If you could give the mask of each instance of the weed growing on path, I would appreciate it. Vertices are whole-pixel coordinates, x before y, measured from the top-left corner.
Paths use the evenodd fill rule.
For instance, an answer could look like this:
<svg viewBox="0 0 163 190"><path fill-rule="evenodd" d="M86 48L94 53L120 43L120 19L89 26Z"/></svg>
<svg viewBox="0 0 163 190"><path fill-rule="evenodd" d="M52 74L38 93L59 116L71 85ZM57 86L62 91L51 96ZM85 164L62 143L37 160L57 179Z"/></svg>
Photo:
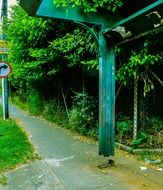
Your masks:
<svg viewBox="0 0 163 190"><path fill-rule="evenodd" d="M8 185L7 184L7 179L5 175L1 174L0 177L0 184L4 186Z"/></svg>

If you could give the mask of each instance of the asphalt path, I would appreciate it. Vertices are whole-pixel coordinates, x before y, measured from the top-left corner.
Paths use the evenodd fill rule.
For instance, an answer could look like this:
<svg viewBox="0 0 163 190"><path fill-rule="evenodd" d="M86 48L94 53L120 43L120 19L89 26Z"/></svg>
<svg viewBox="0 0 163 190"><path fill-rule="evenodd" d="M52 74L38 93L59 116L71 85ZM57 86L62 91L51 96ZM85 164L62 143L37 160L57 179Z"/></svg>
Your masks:
<svg viewBox="0 0 163 190"><path fill-rule="evenodd" d="M15 169L5 173L8 180L8 185L4 187L0 185L0 190L89 190L93 189L98 190L162 190L163 184L163 173L158 171L154 168L147 166L147 170L141 170L140 166L145 166L143 162L139 162L132 156L117 152L115 159L115 166L100 169L98 166L106 163L108 159L98 155L98 143L89 141L89 140L69 131L59 127L55 124L48 122L41 118L32 116L25 112L17 108L13 105L10 105L10 110L11 116L15 118L21 125L28 135L36 150L42 159L31 163L20 166Z"/></svg>

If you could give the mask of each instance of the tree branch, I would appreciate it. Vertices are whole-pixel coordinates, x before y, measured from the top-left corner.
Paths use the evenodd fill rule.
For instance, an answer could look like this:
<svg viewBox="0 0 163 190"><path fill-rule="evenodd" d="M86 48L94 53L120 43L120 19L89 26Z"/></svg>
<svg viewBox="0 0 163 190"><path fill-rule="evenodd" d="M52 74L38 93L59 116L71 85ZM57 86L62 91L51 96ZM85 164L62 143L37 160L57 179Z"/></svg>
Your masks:
<svg viewBox="0 0 163 190"><path fill-rule="evenodd" d="M153 71L149 70L149 71L155 79L159 82L162 87L163 87L163 82L161 80Z"/></svg>

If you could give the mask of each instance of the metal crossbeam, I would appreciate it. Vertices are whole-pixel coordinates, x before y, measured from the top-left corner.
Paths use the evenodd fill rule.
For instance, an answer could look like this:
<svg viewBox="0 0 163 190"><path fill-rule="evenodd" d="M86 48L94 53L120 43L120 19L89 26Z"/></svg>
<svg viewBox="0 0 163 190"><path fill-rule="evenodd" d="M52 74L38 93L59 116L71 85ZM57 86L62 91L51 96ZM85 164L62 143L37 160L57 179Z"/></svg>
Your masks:
<svg viewBox="0 0 163 190"><path fill-rule="evenodd" d="M87 13L77 7L70 7L72 6L64 7L57 7L55 4L55 0L51 1L53 0L20 0L20 5L27 11L29 15L35 16L48 17L57 19L61 19L75 21L89 23L100 25L103 24L109 26L113 25L114 24L122 19L121 15L117 13L118 14L112 15L114 14L109 14L108 11L95 12Z"/></svg>
<svg viewBox="0 0 163 190"><path fill-rule="evenodd" d="M163 0L157 0L157 1L142 9L126 18L118 22L105 30L104 33L106 33L115 28L118 26L124 25L125 24L133 20L142 15L155 8L161 5L162 3L163 5Z"/></svg>

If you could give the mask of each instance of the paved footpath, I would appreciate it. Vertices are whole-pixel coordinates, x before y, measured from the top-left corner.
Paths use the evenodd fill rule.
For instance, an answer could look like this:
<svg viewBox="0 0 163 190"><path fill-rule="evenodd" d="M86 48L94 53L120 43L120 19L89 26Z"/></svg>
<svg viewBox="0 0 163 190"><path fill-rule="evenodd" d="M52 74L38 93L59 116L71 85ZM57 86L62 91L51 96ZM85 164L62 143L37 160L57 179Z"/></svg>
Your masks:
<svg viewBox="0 0 163 190"><path fill-rule="evenodd" d="M58 127L42 119L28 115L14 106L10 106L10 111L13 117L21 121L23 127L28 134L36 149L42 158L41 160L21 166L16 169L6 173L5 174L8 180L8 185L4 187L0 186L0 190L162 190L163 184L163 173L149 168L145 171L141 171L139 167L144 165L141 163L136 161L134 158L128 157L124 154L123 156L116 155L115 160L115 166L110 168L100 169L97 166L107 161L107 158L104 158L98 155L98 144L82 140L79 136Z"/></svg>

